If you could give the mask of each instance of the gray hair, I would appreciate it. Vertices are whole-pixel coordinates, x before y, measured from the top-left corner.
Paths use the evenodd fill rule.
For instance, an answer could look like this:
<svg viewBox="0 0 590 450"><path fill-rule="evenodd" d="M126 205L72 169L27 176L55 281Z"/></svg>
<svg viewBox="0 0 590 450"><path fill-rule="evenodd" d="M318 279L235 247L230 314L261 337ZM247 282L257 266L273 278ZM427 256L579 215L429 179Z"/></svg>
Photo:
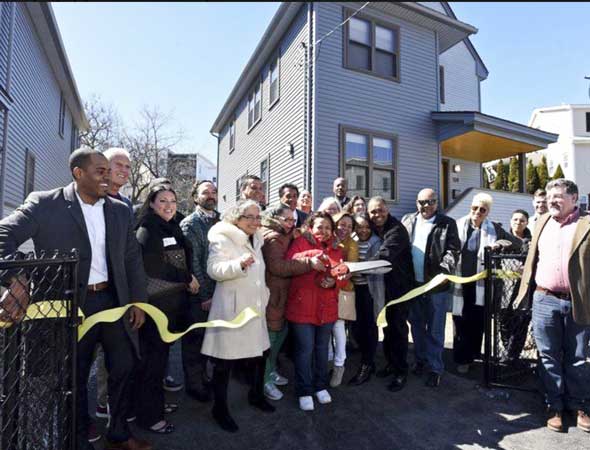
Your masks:
<svg viewBox="0 0 590 450"><path fill-rule="evenodd" d="M550 181L546 186L546 192L556 187L565 188L567 194L572 195L574 194L579 195L578 187L574 181L563 178Z"/></svg>
<svg viewBox="0 0 590 450"><path fill-rule="evenodd" d="M334 197L327 197L322 200L322 201L320 205L317 210L318 211L324 211L332 204L336 204L337 206L338 212L342 212L342 208L339 201Z"/></svg>
<svg viewBox="0 0 590 450"><path fill-rule="evenodd" d="M231 207L223 213L222 220L230 223L235 225L248 208L255 206L260 212L260 207L258 203L253 200L242 200L235 205Z"/></svg>
<svg viewBox="0 0 590 450"><path fill-rule="evenodd" d="M471 204L472 205L481 203L487 206L488 210L492 210L491 209L493 203L493 199L491 195L487 193L483 192L480 192L473 197Z"/></svg>
<svg viewBox="0 0 590 450"><path fill-rule="evenodd" d="M267 208L262 214L264 218L275 218L282 217L283 213L288 210L289 211L291 211L290 207L286 205L280 204Z"/></svg>
<svg viewBox="0 0 590 450"><path fill-rule="evenodd" d="M103 154L107 159L110 162L114 157L119 156L123 156L130 160L131 160L130 154L126 149L119 147L111 147L103 152Z"/></svg>

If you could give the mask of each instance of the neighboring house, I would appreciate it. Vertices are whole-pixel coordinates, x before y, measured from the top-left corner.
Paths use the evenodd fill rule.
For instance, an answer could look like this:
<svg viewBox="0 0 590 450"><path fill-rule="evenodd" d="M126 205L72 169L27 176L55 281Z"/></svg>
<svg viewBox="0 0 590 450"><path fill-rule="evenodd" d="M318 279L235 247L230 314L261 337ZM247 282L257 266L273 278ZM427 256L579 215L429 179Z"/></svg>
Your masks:
<svg viewBox="0 0 590 450"><path fill-rule="evenodd" d="M78 131L88 127L82 104L51 6L48 2L1 2L0 8L0 218L5 216L21 204L32 190L46 190L67 184L72 180L68 164L69 155L78 145Z"/></svg>
<svg viewBox="0 0 590 450"><path fill-rule="evenodd" d="M552 177L559 164L566 178L575 181L579 188L580 194L580 203L587 208L590 194L590 104L564 104L559 106L538 108L533 111L529 123L530 127L554 133L559 135L557 142L548 145L546 149L538 152L546 154L549 173Z"/></svg>
<svg viewBox="0 0 590 450"><path fill-rule="evenodd" d="M446 206L468 188L481 186L481 163L537 150L556 140L557 135L480 113L480 84L489 74L468 37L477 29L457 19L447 2L373 2L369 3L307 2L284 2L280 6L212 126L211 132L218 135L218 174L219 208L223 209L236 201L240 178L247 174L258 174L267 184L267 198L271 204L278 200L278 188L284 181L312 191L316 208L323 197L331 195L333 178L344 175L349 181L349 195L381 195L387 199L394 214L399 216L415 208L416 193L423 187L431 186L439 190L442 204ZM362 11L346 20L362 6ZM521 166L524 173L524 159L521 155Z"/></svg>
<svg viewBox="0 0 590 450"><path fill-rule="evenodd" d="M210 180L216 183L217 179L217 169L215 165L201 154L197 153L180 153L168 152L167 161L167 177L173 182L174 188L177 194L177 208L182 212L186 214L192 212L193 208L193 201L191 197L192 185L198 180Z"/></svg>

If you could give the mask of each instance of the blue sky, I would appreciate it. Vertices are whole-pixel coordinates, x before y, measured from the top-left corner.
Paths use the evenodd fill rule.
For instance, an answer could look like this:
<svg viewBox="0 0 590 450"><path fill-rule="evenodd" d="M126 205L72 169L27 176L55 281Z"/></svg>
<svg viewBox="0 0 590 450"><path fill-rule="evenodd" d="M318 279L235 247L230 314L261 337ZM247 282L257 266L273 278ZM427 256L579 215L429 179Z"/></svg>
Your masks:
<svg viewBox="0 0 590 450"><path fill-rule="evenodd" d="M209 133L210 127L277 8L279 3L52 3L80 94L84 98L96 93L115 106L126 123L132 123L141 105L159 105L164 112L173 111L177 122L186 131L186 140L178 150L199 152L216 161L216 141ZM590 3L452 3L450 3L459 19L480 29L472 41L490 72L488 79L482 83L482 112L526 124L534 108L565 103L588 103L588 81L583 76L590 76L590 47L585 33L590 17Z"/></svg>

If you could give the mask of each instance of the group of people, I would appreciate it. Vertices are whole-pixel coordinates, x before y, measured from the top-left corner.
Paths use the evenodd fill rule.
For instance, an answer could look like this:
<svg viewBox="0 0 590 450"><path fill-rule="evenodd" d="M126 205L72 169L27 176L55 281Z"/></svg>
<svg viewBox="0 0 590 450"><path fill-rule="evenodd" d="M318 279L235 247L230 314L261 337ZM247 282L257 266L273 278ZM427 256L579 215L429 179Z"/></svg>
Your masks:
<svg viewBox="0 0 590 450"><path fill-rule="evenodd" d="M532 323L549 414L547 427L561 432L563 411L575 410L579 428L590 432L590 420L586 411L590 390L585 374L590 320L590 302L587 283L590 253L590 218L576 206L578 195L576 184L560 178L534 194L535 215L530 221L526 210L514 211L508 232L488 218L494 201L488 193L475 194L468 214L456 221L442 213L435 190L427 188L417 193L416 211L395 219L383 197L348 197L345 178L334 179L333 197L325 198L314 212L311 193L289 183L281 185L277 205L267 205L261 179L250 174L241 181L239 202L219 215L216 184L208 180L195 182L192 192L196 210L184 218L176 209L177 196L169 179L153 181L144 204L135 209L119 191L129 178L129 154L123 149L109 149L105 154L84 147L71 153L70 166L74 182L64 188L30 194L25 203L0 223L0 258L13 254L22 243L32 237L37 252L78 248L80 307L86 316L114 307L147 301L165 313L170 331L183 331L192 323L218 319L232 320L248 306L260 314L239 328L194 329L181 339L186 394L203 403L213 399L212 416L222 429L233 432L239 429L228 404L228 387L232 370L244 372L250 384L248 403L264 413L272 413L283 394L279 388L290 381L278 371L277 356L287 346L295 367L295 391L302 411L333 401L329 390L344 383L347 339L354 339L360 349L361 363L347 383L353 387L368 382L373 374L388 379L387 390L394 392L404 389L409 372L408 343L411 330L415 353L413 373L434 389L442 382L446 313L453 311L454 331L453 354L458 373L467 373L475 359L480 358L484 326L484 281L461 284L443 284L417 298L387 307L383 346L386 365L378 370L375 364L378 342L377 315L386 303L442 274L470 276L483 271L483 251L488 247L517 251L529 248L516 305L532 297ZM99 408L109 419L105 449L150 450L150 442L131 436L129 421L155 433L171 433L176 429L168 418L180 406L165 399L169 345L161 340L155 322L139 308L131 307L123 320L95 325L78 344L78 448L100 439L88 411L87 383L91 366L98 358ZM10 294L2 297L0 320L20 321L28 303L28 279L6 275L1 281ZM344 262L384 260L391 264L390 272L347 273L336 269ZM96 358L99 345L105 354Z"/></svg>

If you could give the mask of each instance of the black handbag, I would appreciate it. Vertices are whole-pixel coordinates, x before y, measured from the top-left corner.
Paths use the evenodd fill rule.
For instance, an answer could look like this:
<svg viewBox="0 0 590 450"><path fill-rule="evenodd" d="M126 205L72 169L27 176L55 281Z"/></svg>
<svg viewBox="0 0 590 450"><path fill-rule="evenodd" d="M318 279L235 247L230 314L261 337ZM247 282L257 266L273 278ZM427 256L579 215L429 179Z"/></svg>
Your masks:
<svg viewBox="0 0 590 450"><path fill-rule="evenodd" d="M186 290L188 284L185 282L172 282L158 278L155 278L147 276L147 289L148 299L160 298ZM185 253L184 249L175 249L171 250L165 250L163 256L163 263L172 265L176 268L187 271L187 267Z"/></svg>

